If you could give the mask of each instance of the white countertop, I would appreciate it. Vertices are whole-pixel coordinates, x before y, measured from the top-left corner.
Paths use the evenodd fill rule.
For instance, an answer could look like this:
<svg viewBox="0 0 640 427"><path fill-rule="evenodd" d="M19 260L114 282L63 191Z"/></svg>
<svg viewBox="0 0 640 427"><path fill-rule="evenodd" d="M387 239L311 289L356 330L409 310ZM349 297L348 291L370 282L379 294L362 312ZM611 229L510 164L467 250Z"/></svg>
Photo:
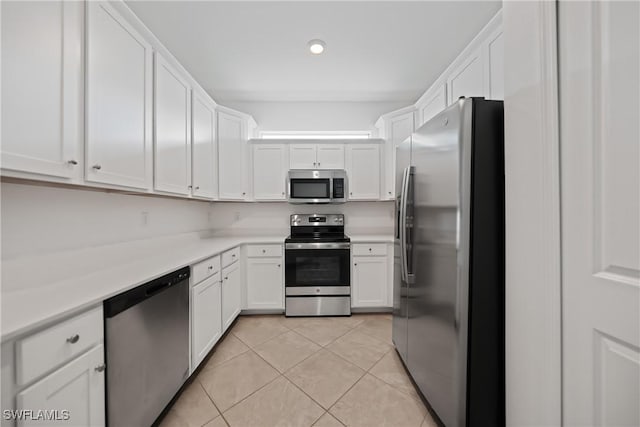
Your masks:
<svg viewBox="0 0 640 427"><path fill-rule="evenodd" d="M243 244L266 244L283 243L285 235L261 235L257 234L229 235L217 235L205 232L185 234L85 249L38 256L26 259L4 260L2 264L1 325L1 338L3 342L99 304L104 300L185 266L192 265L211 256ZM350 236L353 243L366 242L393 242L393 236L382 234L358 234Z"/></svg>

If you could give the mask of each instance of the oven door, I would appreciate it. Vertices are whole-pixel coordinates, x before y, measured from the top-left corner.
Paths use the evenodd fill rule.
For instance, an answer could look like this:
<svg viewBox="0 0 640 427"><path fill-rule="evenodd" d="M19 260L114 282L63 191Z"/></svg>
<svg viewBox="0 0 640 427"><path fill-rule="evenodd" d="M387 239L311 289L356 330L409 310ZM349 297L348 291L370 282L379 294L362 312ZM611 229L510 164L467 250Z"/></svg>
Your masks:
<svg viewBox="0 0 640 427"><path fill-rule="evenodd" d="M285 249L285 287L287 296L330 295L350 295L350 243L287 243Z"/></svg>

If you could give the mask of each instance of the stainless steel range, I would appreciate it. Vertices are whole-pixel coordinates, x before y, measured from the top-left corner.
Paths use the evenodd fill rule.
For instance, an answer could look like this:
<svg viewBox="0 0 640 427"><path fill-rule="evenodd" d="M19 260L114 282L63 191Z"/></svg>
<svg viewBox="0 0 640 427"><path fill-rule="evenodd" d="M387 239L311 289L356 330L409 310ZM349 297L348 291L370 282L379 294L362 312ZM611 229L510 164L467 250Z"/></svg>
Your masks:
<svg viewBox="0 0 640 427"><path fill-rule="evenodd" d="M349 316L351 312L350 291L350 238L344 234L344 214L296 214L290 216L291 234L285 241L285 316Z"/></svg>

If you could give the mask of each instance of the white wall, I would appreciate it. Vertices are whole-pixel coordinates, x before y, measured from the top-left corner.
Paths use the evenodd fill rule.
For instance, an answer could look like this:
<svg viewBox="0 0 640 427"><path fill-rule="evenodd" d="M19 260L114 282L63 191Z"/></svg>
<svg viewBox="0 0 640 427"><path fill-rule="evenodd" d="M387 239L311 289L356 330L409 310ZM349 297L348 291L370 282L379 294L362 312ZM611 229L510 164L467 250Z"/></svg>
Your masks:
<svg viewBox="0 0 640 427"><path fill-rule="evenodd" d="M289 232L289 215L296 213L343 213L345 217L345 224L346 234L352 233L383 233L391 236L393 232L394 201L389 202L350 202L338 205L293 205L286 203L224 203L216 202L212 208L213 215L212 225L216 232L235 233L262 233L269 234L280 233L287 236Z"/></svg>
<svg viewBox="0 0 640 427"><path fill-rule="evenodd" d="M58 188L5 182L0 185L1 199L2 260L25 256L37 255L56 251L75 249L185 232L209 229L210 203L206 202L110 193L80 189ZM143 212L147 213L146 225L143 219Z"/></svg>
<svg viewBox="0 0 640 427"><path fill-rule="evenodd" d="M252 115L255 119L259 126L259 130L268 131L364 131L373 130L375 121L382 114L408 105L408 103L400 102L228 102L224 105Z"/></svg>

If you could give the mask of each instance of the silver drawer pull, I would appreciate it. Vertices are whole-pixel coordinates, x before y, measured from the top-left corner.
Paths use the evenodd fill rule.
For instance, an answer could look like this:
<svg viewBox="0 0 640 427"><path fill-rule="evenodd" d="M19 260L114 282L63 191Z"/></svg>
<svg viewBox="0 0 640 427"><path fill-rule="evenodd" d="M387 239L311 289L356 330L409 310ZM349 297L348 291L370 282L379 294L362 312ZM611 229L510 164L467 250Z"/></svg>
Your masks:
<svg viewBox="0 0 640 427"><path fill-rule="evenodd" d="M208 269L211 270L213 269L213 266L208 266Z"/></svg>
<svg viewBox="0 0 640 427"><path fill-rule="evenodd" d="M277 267L280 268L281 266L281 264L277 264Z"/></svg>
<svg viewBox="0 0 640 427"><path fill-rule="evenodd" d="M79 335L77 334L74 335L66 339L67 342L73 344L77 343L79 340Z"/></svg>
<svg viewBox="0 0 640 427"><path fill-rule="evenodd" d="M97 372L102 372L106 369L106 365L104 364L102 364L98 366L93 369Z"/></svg>
<svg viewBox="0 0 640 427"><path fill-rule="evenodd" d="M266 253L266 250L264 249L262 249L262 253Z"/></svg>
<svg viewBox="0 0 640 427"><path fill-rule="evenodd" d="M236 254L232 254L232 257L235 258L236 256Z"/></svg>
<svg viewBox="0 0 640 427"><path fill-rule="evenodd" d="M78 163L77 161L72 159L73 160L70 160L66 163L73 165L77 165Z"/></svg>
<svg viewBox="0 0 640 427"><path fill-rule="evenodd" d="M101 169L101 165L97 164L91 167L96 170L100 170Z"/></svg>

